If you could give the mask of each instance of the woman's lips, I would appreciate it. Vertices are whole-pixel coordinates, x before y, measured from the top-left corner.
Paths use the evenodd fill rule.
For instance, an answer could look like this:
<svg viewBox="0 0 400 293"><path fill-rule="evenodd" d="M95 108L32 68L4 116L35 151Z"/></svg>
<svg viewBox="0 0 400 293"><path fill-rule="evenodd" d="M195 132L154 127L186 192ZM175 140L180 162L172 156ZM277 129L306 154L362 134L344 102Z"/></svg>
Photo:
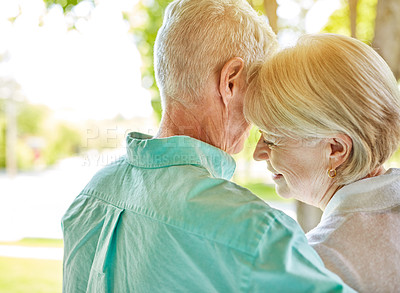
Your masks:
<svg viewBox="0 0 400 293"><path fill-rule="evenodd" d="M267 169L272 173L272 178L273 180L277 180L283 178L283 175L279 173L276 173L276 171L273 167L272 169L272 166L268 165Z"/></svg>
<svg viewBox="0 0 400 293"><path fill-rule="evenodd" d="M281 179L283 176L282 174L272 174L272 179L275 180Z"/></svg>

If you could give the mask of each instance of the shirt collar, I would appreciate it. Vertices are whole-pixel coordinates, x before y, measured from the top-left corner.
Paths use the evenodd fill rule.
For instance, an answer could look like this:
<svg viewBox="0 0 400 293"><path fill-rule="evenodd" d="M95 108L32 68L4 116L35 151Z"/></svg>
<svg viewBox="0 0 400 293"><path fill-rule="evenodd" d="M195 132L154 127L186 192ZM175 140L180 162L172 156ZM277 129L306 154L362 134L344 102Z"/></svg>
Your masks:
<svg viewBox="0 0 400 293"><path fill-rule="evenodd" d="M358 212L380 210L392 207L400 204L400 169L392 168L382 175L370 178L363 179L342 187L333 197L329 202L322 216L322 220L334 214L350 212Z"/></svg>
<svg viewBox="0 0 400 293"><path fill-rule="evenodd" d="M159 168L178 165L196 165L201 166L208 170L214 177L228 180L232 177L236 167L234 159L228 154L220 149L203 142L187 136L176 136L165 138L161 138L153 139L151 136L136 132L128 133L127 140L127 156L130 163L135 166L145 168Z"/></svg>

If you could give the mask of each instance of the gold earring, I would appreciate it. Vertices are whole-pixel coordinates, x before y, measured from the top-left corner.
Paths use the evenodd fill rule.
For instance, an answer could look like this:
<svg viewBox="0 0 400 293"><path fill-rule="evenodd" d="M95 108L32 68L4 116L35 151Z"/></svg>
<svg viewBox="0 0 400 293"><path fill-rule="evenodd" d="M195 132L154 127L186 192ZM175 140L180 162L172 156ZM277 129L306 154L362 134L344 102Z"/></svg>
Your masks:
<svg viewBox="0 0 400 293"><path fill-rule="evenodd" d="M334 169L329 169L328 168L327 173L330 178L335 178L337 174L337 171Z"/></svg>

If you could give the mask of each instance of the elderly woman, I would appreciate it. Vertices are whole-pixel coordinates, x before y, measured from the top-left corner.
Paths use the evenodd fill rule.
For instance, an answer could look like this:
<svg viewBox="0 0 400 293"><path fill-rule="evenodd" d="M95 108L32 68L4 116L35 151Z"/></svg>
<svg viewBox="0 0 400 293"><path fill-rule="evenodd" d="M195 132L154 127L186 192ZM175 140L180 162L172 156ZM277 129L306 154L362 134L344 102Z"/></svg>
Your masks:
<svg viewBox="0 0 400 293"><path fill-rule="evenodd" d="M324 211L320 224L307 235L309 242L318 252L328 268L337 274L352 287L361 292L400 292L400 169L385 170L383 165L398 148L400 140L400 94L396 80L384 60L369 46L357 40L348 37L330 34L303 36L294 47L283 50L254 70L245 102L245 113L249 121L259 127L262 134L254 153L255 160L265 160L275 182L277 193L284 198L294 198L320 208Z"/></svg>

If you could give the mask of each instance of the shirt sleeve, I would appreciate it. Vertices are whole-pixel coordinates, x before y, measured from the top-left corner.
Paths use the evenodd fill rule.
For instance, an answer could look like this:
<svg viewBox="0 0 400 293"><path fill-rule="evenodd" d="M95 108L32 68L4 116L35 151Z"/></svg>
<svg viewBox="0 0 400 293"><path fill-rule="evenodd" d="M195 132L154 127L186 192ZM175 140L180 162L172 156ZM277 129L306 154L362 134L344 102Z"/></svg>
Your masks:
<svg viewBox="0 0 400 293"><path fill-rule="evenodd" d="M248 292L263 292L267 289L272 292L356 292L346 285L338 276L326 269L322 261L313 248L309 245L303 232L296 222L283 213L275 219L273 224L269 223L269 228L263 235L260 241L249 276L249 288Z"/></svg>

